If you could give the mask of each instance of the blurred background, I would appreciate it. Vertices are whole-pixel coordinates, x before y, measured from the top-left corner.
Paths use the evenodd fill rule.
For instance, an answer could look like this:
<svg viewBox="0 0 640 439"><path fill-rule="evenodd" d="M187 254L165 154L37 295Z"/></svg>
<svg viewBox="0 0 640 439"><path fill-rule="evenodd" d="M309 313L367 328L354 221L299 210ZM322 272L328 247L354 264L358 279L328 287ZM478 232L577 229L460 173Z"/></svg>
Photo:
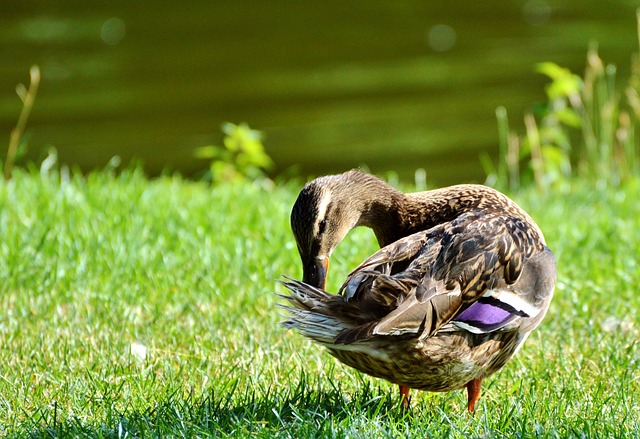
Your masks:
<svg viewBox="0 0 640 439"><path fill-rule="evenodd" d="M636 11L640 1L610 0L423 1L295 1L201 0L186 2L113 0L106 2L67 0L4 0L0 6L0 157L4 157L9 137L22 105L14 90L19 82L28 86L30 65L39 64L43 78L26 134L27 156L20 161L41 159L50 147L56 147L60 161L87 170L104 167L113 156L119 155L125 163L138 158L151 176L168 169L196 178L209 164L193 155L196 147L222 143L221 123L242 121L265 133L264 145L276 164L275 175L295 166L299 173L315 175L366 165L374 172L394 171L410 177L416 168L425 168L430 185L484 180L479 155L484 151L496 155L498 142L495 108L505 106L512 126L522 126L522 114L544 99L545 77L534 72L536 63L549 60L582 75L589 45L597 42L602 59L618 65L621 78L628 76L629 56L638 50Z"/></svg>

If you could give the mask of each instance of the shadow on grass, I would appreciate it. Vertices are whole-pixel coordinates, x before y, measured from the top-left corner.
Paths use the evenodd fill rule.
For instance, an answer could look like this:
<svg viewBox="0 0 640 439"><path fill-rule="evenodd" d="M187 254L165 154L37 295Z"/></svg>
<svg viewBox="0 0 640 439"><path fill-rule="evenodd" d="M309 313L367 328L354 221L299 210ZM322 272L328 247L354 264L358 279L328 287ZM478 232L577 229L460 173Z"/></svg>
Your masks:
<svg viewBox="0 0 640 439"><path fill-rule="evenodd" d="M240 396L236 393L236 384L232 383L227 389L198 398L193 397L183 398L172 396L146 410L121 413L113 412L105 420L94 422L72 418L63 420L57 419L56 410L44 410L32 417L18 430L9 433L7 437L49 438L54 437L102 437L107 438L140 437L194 436L203 437L235 436L244 437L248 435L297 437L334 435L339 430L351 424L352 418L359 417L368 420L375 419L380 423L392 423L408 421L413 418L414 414L401 408L396 394L387 395L385 391L371 388L367 383L354 393L347 394L338 388L322 389L319 384L311 385L303 378L296 388L278 391L254 392Z"/></svg>

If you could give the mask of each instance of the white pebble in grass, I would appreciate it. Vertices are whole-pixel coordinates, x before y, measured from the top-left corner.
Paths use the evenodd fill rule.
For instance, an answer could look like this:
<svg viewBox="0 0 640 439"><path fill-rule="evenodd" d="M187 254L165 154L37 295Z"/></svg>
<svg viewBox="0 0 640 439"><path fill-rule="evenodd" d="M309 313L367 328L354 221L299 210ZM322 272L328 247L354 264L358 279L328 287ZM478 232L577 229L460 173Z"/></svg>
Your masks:
<svg viewBox="0 0 640 439"><path fill-rule="evenodd" d="M147 347L142 344L135 342L130 344L130 351L131 355L139 361L145 361L147 354Z"/></svg>
<svg viewBox="0 0 640 439"><path fill-rule="evenodd" d="M609 317L601 322L601 329L605 332L616 332L624 334L630 333L634 327L633 322L625 319L619 319L615 317Z"/></svg>

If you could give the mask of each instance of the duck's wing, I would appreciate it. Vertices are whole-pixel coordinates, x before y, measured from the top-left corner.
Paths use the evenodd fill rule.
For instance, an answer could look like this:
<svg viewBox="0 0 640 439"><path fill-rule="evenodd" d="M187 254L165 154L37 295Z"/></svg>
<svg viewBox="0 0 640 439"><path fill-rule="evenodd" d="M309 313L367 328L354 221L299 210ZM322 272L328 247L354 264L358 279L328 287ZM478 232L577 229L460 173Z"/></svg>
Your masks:
<svg viewBox="0 0 640 439"><path fill-rule="evenodd" d="M341 289L345 299L354 309L371 308L377 306L379 318L358 322L357 327L342 332L335 342L346 344L376 336L417 334L421 337L428 337L450 322L465 330L478 333L498 330L520 318L530 317L538 313L544 299L552 293L555 276L555 264L550 251L543 245L537 232L526 222L516 217L495 213L471 213L460 216L451 222L404 238L382 249L365 261L349 275ZM550 254L538 264L536 255ZM548 284L539 285L546 276L550 279L551 289ZM526 285L517 281L526 277ZM521 276L524 270L528 276ZM375 315L369 311L368 316Z"/></svg>

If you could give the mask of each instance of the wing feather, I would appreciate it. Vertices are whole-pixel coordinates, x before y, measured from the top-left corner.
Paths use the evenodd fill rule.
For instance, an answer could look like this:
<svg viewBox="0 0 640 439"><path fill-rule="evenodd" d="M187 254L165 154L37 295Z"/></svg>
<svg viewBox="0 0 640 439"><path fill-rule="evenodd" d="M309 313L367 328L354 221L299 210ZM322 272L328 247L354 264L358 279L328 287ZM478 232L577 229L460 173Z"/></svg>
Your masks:
<svg viewBox="0 0 640 439"><path fill-rule="evenodd" d="M373 321L362 322L354 328L343 331L338 338L339 343L349 343L377 336L396 336L410 334L429 337L494 288L500 285L509 286L517 281L528 258L539 249L535 236L520 219L497 213L469 212L450 222L404 238L382 249L366 260L350 274L341 289L344 299L356 306L363 303L378 304L381 317Z"/></svg>

